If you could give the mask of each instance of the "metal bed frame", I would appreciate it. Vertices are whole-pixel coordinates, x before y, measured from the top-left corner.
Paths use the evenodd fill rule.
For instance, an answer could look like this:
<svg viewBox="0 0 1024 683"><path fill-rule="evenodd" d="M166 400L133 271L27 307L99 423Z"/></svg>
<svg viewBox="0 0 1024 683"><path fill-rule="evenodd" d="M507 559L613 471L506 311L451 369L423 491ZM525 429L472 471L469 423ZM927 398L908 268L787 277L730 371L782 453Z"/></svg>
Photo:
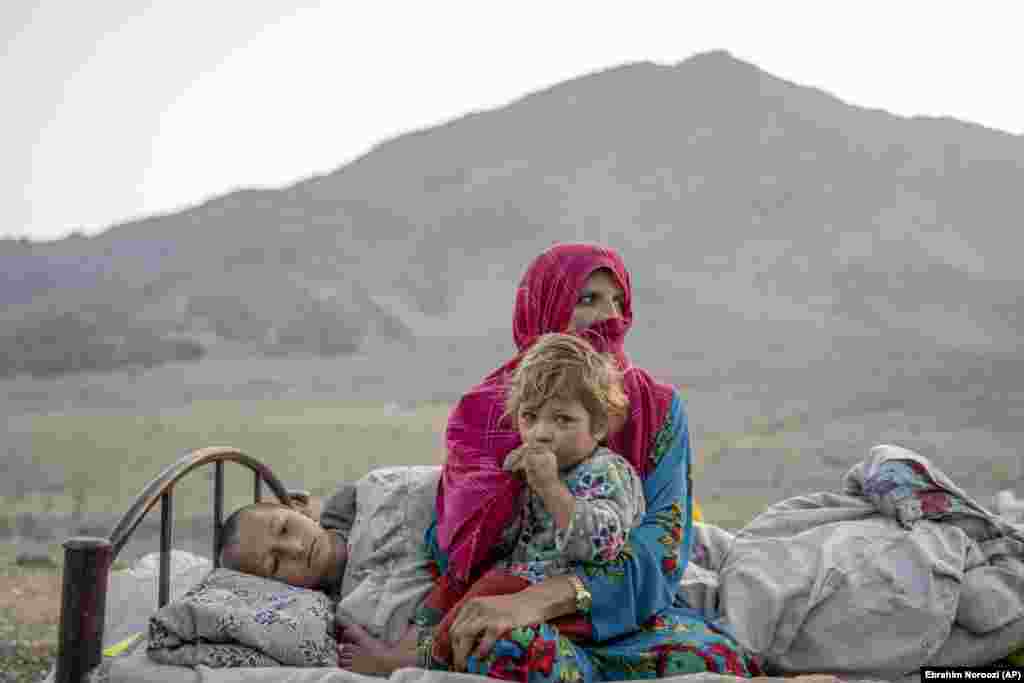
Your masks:
<svg viewBox="0 0 1024 683"><path fill-rule="evenodd" d="M250 469L254 476L253 494L255 503L261 501L264 482L281 502L288 504L293 497L304 495L302 491L289 491L267 466L236 449L228 447L208 447L189 452L164 470L143 489L108 537L76 536L63 543L65 554L55 683L83 683L92 669L100 664L109 573L113 562L147 513L160 502L161 518L158 608L169 602L171 545L173 530L173 493L176 483L193 470L212 463L215 469L213 484L214 525L212 549L213 566L218 567L223 519L224 463L234 462Z"/></svg>

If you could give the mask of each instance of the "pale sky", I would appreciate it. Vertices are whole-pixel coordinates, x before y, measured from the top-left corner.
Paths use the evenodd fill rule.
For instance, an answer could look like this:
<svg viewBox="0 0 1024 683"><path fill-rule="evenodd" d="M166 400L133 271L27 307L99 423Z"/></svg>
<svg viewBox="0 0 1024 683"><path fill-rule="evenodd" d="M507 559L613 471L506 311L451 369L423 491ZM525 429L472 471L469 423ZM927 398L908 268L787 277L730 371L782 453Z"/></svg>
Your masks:
<svg viewBox="0 0 1024 683"><path fill-rule="evenodd" d="M185 207L239 187L279 187L338 167L392 136L437 124L469 112L499 107L528 93L597 70L644 59L669 66L706 50L723 49L787 80L824 89L849 103L905 115L950 116L1018 134L1024 133L1024 4L1016 0L847 1L725 0L506 1L270 0L1 0L0 9L2 120L0 131L0 235L55 239L77 229L92 235L124 220Z"/></svg>

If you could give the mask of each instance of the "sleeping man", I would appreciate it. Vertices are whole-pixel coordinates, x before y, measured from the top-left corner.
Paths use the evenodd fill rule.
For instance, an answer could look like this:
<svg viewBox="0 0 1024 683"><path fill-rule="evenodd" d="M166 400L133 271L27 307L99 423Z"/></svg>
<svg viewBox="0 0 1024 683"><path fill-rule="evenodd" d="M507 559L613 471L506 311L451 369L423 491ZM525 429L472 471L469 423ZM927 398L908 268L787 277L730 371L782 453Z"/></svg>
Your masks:
<svg viewBox="0 0 1024 683"><path fill-rule="evenodd" d="M321 590L336 599L339 595L348 557L347 541L340 531L347 517L343 510L334 510L336 498L330 498L324 506L318 523L308 505L297 504L293 507L278 503L262 502L248 505L237 510L224 521L222 536L221 564L224 568L277 580L294 586ZM344 668L351 667L351 651L338 646L339 665Z"/></svg>
<svg viewBox="0 0 1024 683"><path fill-rule="evenodd" d="M422 540L433 509L439 469L431 466L376 468L357 480L341 484L333 494L321 502L317 497L294 502L292 507L266 503L245 506L224 521L221 567L322 591L335 601L335 638L348 642L337 648L339 665L359 671L361 658L357 657L350 638L354 633L369 633L383 642L396 643L408 636L414 611L435 584L430 560L422 550Z"/></svg>
<svg viewBox="0 0 1024 683"><path fill-rule="evenodd" d="M328 593L337 593L344 572L347 553L346 540L334 529L326 527L301 510L278 503L265 502L252 504L239 509L226 520L223 527L221 563L225 568L274 579L299 587L321 589Z"/></svg>

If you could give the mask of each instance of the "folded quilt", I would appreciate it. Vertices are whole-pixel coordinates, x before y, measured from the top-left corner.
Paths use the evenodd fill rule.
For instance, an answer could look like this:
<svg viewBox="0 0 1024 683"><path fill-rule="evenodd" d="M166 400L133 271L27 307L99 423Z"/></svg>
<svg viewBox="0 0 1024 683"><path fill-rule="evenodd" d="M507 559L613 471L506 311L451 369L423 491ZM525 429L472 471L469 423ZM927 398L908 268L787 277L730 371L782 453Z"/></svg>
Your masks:
<svg viewBox="0 0 1024 683"><path fill-rule="evenodd" d="M225 569L216 569L180 598L163 607L150 619L148 657L157 663L183 666L232 667L254 667L277 666L320 667L338 665L334 634L334 608L327 596L320 592L291 586L280 582Z"/></svg>

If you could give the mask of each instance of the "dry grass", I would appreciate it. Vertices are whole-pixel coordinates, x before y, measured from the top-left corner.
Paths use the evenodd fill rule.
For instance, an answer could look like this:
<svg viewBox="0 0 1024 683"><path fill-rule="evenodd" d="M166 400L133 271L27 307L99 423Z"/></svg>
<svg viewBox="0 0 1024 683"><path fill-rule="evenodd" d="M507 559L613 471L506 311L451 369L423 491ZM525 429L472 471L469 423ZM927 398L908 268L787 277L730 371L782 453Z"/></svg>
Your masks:
<svg viewBox="0 0 1024 683"><path fill-rule="evenodd" d="M14 563L16 548L9 544L0 544L0 643L5 647L0 657L0 671L9 676L6 680L27 683L41 680L50 669L56 655L62 585L61 569L22 568ZM62 556L59 543L49 547L50 558L58 562Z"/></svg>
<svg viewBox="0 0 1024 683"><path fill-rule="evenodd" d="M54 625L58 623L60 614L61 582L61 575L55 572L49 573L26 574L18 576L0 576L0 610L8 611L18 623L27 626Z"/></svg>

